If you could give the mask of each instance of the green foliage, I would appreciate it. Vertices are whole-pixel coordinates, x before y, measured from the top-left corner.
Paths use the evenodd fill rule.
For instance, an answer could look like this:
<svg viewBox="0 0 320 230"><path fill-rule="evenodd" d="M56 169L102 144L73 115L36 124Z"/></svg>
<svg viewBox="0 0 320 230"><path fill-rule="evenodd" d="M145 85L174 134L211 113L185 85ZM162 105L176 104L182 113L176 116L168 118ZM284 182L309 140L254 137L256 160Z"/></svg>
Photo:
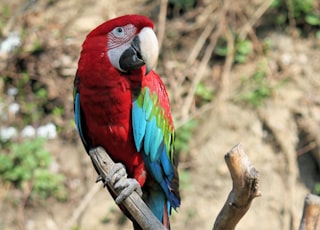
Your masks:
<svg viewBox="0 0 320 230"><path fill-rule="evenodd" d="M36 53L41 51L43 48L40 40L35 40L32 45L30 52L32 53Z"/></svg>
<svg viewBox="0 0 320 230"><path fill-rule="evenodd" d="M8 144L8 152L2 152L0 155L0 170L1 180L5 183L9 183L18 188L22 189L24 183L28 183L32 184L32 189L31 196L45 199L51 195L59 200L65 200L67 197L66 190L63 184L64 179L63 175L50 172L49 168L52 162L52 160L49 152L43 148L44 143L43 139L37 138L39 139L29 140L20 144L14 143Z"/></svg>
<svg viewBox="0 0 320 230"><path fill-rule="evenodd" d="M214 50L215 54L217 54L219 56L226 57L228 53L227 41L225 37L220 37Z"/></svg>
<svg viewBox="0 0 320 230"><path fill-rule="evenodd" d="M305 1L299 0L274 0L271 7L277 11L277 15L275 18L276 23L279 25L285 24L290 21L289 20L291 14L294 20L295 20L297 25L300 26L308 25L312 27L317 27L319 30L320 21L319 6L317 3L318 0L303 0Z"/></svg>
<svg viewBox="0 0 320 230"><path fill-rule="evenodd" d="M185 9L192 9L196 2L196 0L169 0L169 4L170 3L177 7Z"/></svg>
<svg viewBox="0 0 320 230"><path fill-rule="evenodd" d="M62 201L66 200L67 196L66 189L64 185L63 184L64 180L64 176L61 174L54 174L51 172L46 168L42 169L41 168L34 171L34 176L33 193L41 198L45 199L50 196L52 196L56 198L61 201Z"/></svg>
<svg viewBox="0 0 320 230"><path fill-rule="evenodd" d="M267 54L270 50L273 44L273 42L271 38L269 37L265 37L263 40L262 45L264 55L265 54Z"/></svg>
<svg viewBox="0 0 320 230"><path fill-rule="evenodd" d="M240 63L244 63L247 61L247 57L252 53L252 43L250 40L246 39L244 40L236 39L235 46L235 57L234 57L236 62Z"/></svg>
<svg viewBox="0 0 320 230"><path fill-rule="evenodd" d="M5 5L1 6L0 11L0 16L1 14L0 21L0 35L2 35L3 27L4 29L10 16L11 15L9 7L7 4L3 4Z"/></svg>
<svg viewBox="0 0 320 230"><path fill-rule="evenodd" d="M320 194L320 182L316 183L315 184L313 193L319 196Z"/></svg>
<svg viewBox="0 0 320 230"><path fill-rule="evenodd" d="M320 15L312 14L308 14L307 16L306 14L305 20L307 23L313 26L319 26L320 24Z"/></svg>
<svg viewBox="0 0 320 230"><path fill-rule="evenodd" d="M267 78L267 75L266 70L264 67L260 67L249 79L244 80L242 84L245 91L241 94L239 99L250 105L254 107L258 107L261 106L266 98L270 97L273 91L273 88L270 82Z"/></svg>
<svg viewBox="0 0 320 230"><path fill-rule="evenodd" d="M23 125L27 125L35 123L38 123L39 119L45 115L46 111L44 108L46 108L48 103L48 92L46 88L37 81L32 80L27 72L19 73L19 77L13 80L10 77L11 82L7 82L7 85L14 85L17 89L18 93L16 96L16 100L18 104L19 102L20 108L20 112L22 116L23 121ZM20 125L22 124L17 124Z"/></svg>
<svg viewBox="0 0 320 230"><path fill-rule="evenodd" d="M70 229L73 230L79 230L82 229L78 226L74 226Z"/></svg>
<svg viewBox="0 0 320 230"><path fill-rule="evenodd" d="M246 39L242 40L238 38L237 37L234 41L234 62L239 63L244 63L246 62L248 57L252 52L252 43L250 40ZM225 57L227 56L229 51L226 40L225 38L220 38L217 45L215 49L215 53L220 56Z"/></svg>
<svg viewBox="0 0 320 230"><path fill-rule="evenodd" d="M302 0L291 0L292 8L295 19L296 18L304 17L305 16L312 12L315 6L316 2L315 0L306 0L300 1Z"/></svg>
<svg viewBox="0 0 320 230"><path fill-rule="evenodd" d="M179 152L188 151L189 147L189 140L191 139L193 131L194 131L197 125L197 121L195 120L191 120L185 124L181 127L176 130L176 134L175 147L176 151Z"/></svg>
<svg viewBox="0 0 320 230"><path fill-rule="evenodd" d="M65 111L63 107L54 107L52 111L53 118L54 117L60 117L64 115Z"/></svg>
<svg viewBox="0 0 320 230"><path fill-rule="evenodd" d="M181 189L184 190L189 189L191 187L190 180L190 171L186 170L181 170L179 173L179 181Z"/></svg>
<svg viewBox="0 0 320 230"><path fill-rule="evenodd" d="M111 217L109 215L105 215L101 220L102 225L103 224L107 224L111 221Z"/></svg>
<svg viewBox="0 0 320 230"><path fill-rule="evenodd" d="M47 90L43 88L39 88L35 93L36 98L40 100L46 100L48 96Z"/></svg>
<svg viewBox="0 0 320 230"><path fill-rule="evenodd" d="M204 83L200 82L197 86L196 88L195 95L199 97L203 100L207 102L211 101L212 100L214 95L213 90L212 90L207 87L206 87Z"/></svg>

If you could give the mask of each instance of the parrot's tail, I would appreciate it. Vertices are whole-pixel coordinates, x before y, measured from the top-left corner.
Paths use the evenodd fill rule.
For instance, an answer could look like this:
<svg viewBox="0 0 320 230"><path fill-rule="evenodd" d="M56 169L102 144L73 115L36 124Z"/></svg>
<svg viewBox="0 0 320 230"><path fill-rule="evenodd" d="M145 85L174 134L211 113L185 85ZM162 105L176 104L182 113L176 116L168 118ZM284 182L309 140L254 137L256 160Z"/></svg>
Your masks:
<svg viewBox="0 0 320 230"><path fill-rule="evenodd" d="M167 212L172 210L168 210L167 204L165 204L163 212L163 216L162 223L164 226L165 227L168 229L170 229L170 225L169 216L169 213Z"/></svg>
<svg viewBox="0 0 320 230"><path fill-rule="evenodd" d="M161 188L159 184L153 183L152 184L152 188L148 186L149 187L143 187L143 195L142 197L145 202L160 222L168 229L170 229L170 226L169 217L171 214L171 205L162 189Z"/></svg>
<svg viewBox="0 0 320 230"><path fill-rule="evenodd" d="M170 225L169 216L167 211L167 207L165 207L164 210L162 222L163 226L167 229L170 230ZM130 217L131 221L132 219L133 225L134 230L143 230L139 225L134 219Z"/></svg>

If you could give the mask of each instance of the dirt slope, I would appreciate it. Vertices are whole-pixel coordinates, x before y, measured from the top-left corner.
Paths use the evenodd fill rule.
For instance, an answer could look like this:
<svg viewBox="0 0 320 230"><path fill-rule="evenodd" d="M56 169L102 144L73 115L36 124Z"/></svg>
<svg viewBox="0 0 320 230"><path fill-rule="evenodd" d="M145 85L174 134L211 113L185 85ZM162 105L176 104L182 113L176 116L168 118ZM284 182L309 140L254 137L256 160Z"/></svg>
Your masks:
<svg viewBox="0 0 320 230"><path fill-rule="evenodd" d="M313 155L317 151L296 151L305 146L305 142L316 137L310 129L319 130L320 118L320 71L319 40L313 39L293 38L277 31L272 31L263 36L269 36L272 44L267 57L271 71L281 69L285 83L275 89L262 106L256 109L246 105L238 100L241 96L240 88L243 80L254 74L261 58L253 58L246 64L238 65L232 69L229 78L230 83L225 100L216 102L216 106L199 115L199 125L194 132L190 144L189 158L181 164L181 171L188 167L188 172L184 174L182 189L182 206L172 217L172 229L211 229L215 218L223 205L231 187L231 180L223 158L225 153L238 143L243 145L252 163L260 174L260 189L263 197L255 199L248 213L239 224L238 229L297 229L302 213L304 198L313 186L315 181L319 181L319 167ZM46 203L42 203L37 206L27 206L24 210L24 224L19 228L29 230L46 229L50 230L63 229L88 194L93 195L89 198L89 203L76 222L78 229L131 229L131 225L122 215L106 191L94 183L96 175L87 156L79 141L75 144L71 140L58 139L47 143L47 147L53 154L60 169L67 176L70 189L70 196L68 202L60 203L50 199ZM51 6L45 1L39 1L32 8L34 13L28 16L28 22L40 27L35 31L43 36L54 36L52 31L62 33L53 39L47 39L49 46L58 47L59 41L69 45L71 51L57 50L55 57L61 65L66 75L63 81L54 81L57 92L53 90L52 95L63 93L69 105L66 109L68 114L72 117L72 83L81 44L87 32L108 18L128 13L143 13L152 8L153 4L145 5L145 1L109 1L105 3L88 0L71 0L67 1L55 1ZM8 230L17 229L21 212L10 202L0 204L0 229ZM176 24L167 23L168 30L173 30ZM208 84L213 84L212 75L207 75ZM166 62L159 62L159 72L165 72L161 66ZM23 19L20 14L16 19L19 24ZM47 29L43 28L42 19L46 22ZM66 55L71 62L64 62ZM21 4L18 0L10 4ZM52 60L52 55L48 54L48 59ZM176 60L166 60L167 64ZM19 27L13 24L12 28Z"/></svg>

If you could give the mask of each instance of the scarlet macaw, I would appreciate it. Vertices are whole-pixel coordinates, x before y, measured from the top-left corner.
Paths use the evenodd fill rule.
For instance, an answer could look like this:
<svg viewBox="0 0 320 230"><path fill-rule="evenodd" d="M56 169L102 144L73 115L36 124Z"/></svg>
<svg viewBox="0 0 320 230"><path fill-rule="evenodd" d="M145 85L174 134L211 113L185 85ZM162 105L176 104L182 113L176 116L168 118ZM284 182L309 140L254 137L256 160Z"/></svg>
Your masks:
<svg viewBox="0 0 320 230"><path fill-rule="evenodd" d="M153 70L158 58L158 44L156 36L153 30L154 24L149 18L139 15L126 15L105 22L90 32L83 43L74 84L74 109L76 126L87 153L94 147L103 146L114 161L124 164L129 177L135 179L141 187L143 193L142 197L158 219L169 229L169 218L172 208L176 209L180 205L179 184L177 169L177 162L174 152L174 128L168 96L164 85L160 78Z"/></svg>

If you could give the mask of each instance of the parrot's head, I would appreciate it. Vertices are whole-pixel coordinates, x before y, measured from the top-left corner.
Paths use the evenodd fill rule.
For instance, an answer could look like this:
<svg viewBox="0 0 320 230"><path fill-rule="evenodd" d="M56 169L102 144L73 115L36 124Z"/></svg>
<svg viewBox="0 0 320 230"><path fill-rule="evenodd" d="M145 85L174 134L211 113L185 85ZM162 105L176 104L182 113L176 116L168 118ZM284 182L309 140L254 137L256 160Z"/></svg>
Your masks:
<svg viewBox="0 0 320 230"><path fill-rule="evenodd" d="M154 26L152 21L145 16L137 15L125 15L105 22L89 33L86 40L95 43L95 41L99 42L98 46L101 47L101 38L104 43L105 50L100 53L106 53L110 62L113 67L122 72L129 72L140 68L144 65L146 65L146 74L155 67L158 57L159 52L158 41L153 29Z"/></svg>

